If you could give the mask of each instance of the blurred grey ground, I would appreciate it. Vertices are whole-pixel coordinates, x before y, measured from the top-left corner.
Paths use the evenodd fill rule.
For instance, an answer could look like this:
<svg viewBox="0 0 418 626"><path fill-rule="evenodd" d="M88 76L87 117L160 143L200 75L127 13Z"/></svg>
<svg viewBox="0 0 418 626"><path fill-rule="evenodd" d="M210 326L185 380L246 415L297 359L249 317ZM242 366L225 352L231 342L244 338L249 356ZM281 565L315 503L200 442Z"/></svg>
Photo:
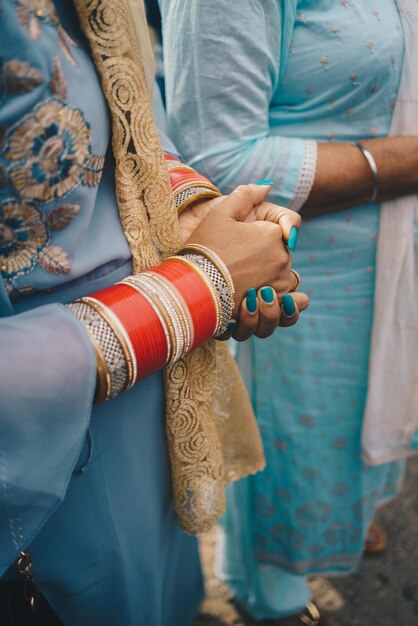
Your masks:
<svg viewBox="0 0 418 626"><path fill-rule="evenodd" d="M341 626L418 626L418 457L409 462L406 484L402 492L398 498L382 508L378 516L388 535L389 547L385 555L364 558L357 572L349 576L326 579L318 578L312 581L315 598L318 605L332 612L339 621ZM236 611L227 588L213 576L212 568L216 535L212 533L203 538L201 546L204 566L207 573L206 580L207 597L202 607L202 617L196 622L196 626L248 626Z"/></svg>

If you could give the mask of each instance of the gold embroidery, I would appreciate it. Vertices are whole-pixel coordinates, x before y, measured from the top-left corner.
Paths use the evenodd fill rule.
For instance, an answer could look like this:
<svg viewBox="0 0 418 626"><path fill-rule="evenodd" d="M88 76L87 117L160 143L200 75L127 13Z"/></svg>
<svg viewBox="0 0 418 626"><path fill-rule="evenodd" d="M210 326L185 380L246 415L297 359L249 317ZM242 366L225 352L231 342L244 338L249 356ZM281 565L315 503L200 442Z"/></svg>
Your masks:
<svg viewBox="0 0 418 626"><path fill-rule="evenodd" d="M52 94L58 98L62 100L67 100L67 85L60 61L58 57L55 56L53 66L52 77L49 84Z"/></svg>
<svg viewBox="0 0 418 626"><path fill-rule="evenodd" d="M42 73L27 62L19 61L18 59L14 59L5 63L3 68L5 88L5 92L9 95L15 95L27 93L31 91L43 83L44 79Z"/></svg>
<svg viewBox="0 0 418 626"><path fill-rule="evenodd" d="M225 345L212 341L166 370L166 419L175 503L179 523L188 532L195 534L209 530L225 507L224 482L262 469L264 463L258 431L247 395L235 363ZM154 122L141 53L125 2L121 0L74 0L85 33L89 40L95 62L101 76L103 89L112 115L113 131L113 150L116 162L116 186L121 222L131 249L135 272L157 264L161 258L176 251L179 246L179 227L166 167Z"/></svg>
<svg viewBox="0 0 418 626"><path fill-rule="evenodd" d="M70 46L78 47L76 43L64 29L58 17L54 4L52 0L17 0L19 5L17 8L17 14L21 24L31 39L36 40L41 36L41 27L42 23L50 23L55 27L58 35L58 42L63 53L72 65L77 65L71 51Z"/></svg>

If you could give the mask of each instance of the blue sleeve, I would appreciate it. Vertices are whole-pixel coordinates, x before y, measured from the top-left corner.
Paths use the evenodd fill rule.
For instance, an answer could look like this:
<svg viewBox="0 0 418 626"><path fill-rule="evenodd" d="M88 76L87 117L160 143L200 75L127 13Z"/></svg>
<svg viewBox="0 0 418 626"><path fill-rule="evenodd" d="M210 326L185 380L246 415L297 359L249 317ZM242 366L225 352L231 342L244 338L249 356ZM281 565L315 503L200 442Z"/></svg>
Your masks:
<svg viewBox="0 0 418 626"><path fill-rule="evenodd" d="M179 155L178 151L171 140L168 135L166 119L166 114L162 98L160 89L157 83L155 81L153 93L153 113L163 151L178 157Z"/></svg>
<svg viewBox="0 0 418 626"><path fill-rule="evenodd" d="M40 307L17 315L0 318L0 576L21 551L28 545L51 514L64 498L67 486L84 441L91 413L96 371L94 351L82 324L62 305L55 304Z"/></svg>
<svg viewBox="0 0 418 626"><path fill-rule="evenodd" d="M210 3L210 11L206 0L161 0L166 78L168 125L169 134L185 159L199 171L213 180L226 192L238 184L270 179L275 181L270 197L282 204L291 205L297 194L306 156L306 142L299 138L288 138L272 132L269 123L269 107L280 77L280 66L289 37L289 29L284 27L286 4L276 0L245 0L227 3L216 0Z"/></svg>

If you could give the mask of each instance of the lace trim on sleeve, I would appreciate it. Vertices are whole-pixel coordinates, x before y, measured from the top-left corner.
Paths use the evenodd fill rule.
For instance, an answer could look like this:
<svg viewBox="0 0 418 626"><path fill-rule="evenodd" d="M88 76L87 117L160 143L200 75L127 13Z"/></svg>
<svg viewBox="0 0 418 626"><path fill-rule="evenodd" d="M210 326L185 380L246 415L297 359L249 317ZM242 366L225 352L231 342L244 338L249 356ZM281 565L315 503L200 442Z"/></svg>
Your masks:
<svg viewBox="0 0 418 626"><path fill-rule="evenodd" d="M299 180L296 188L295 195L289 206L290 209L299 212L306 201L311 191L314 182L317 162L317 141L306 141L305 143L303 164Z"/></svg>

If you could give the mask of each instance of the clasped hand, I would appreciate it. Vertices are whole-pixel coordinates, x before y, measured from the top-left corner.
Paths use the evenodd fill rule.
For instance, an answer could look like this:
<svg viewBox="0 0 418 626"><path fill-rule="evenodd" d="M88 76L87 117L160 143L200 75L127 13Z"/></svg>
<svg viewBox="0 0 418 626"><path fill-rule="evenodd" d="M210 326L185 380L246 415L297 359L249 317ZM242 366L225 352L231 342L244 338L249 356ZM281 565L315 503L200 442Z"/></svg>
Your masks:
<svg viewBox="0 0 418 626"><path fill-rule="evenodd" d="M309 300L306 294L296 291L298 281L292 269L292 259L286 244L292 227L300 228L302 218L293 211L264 201L271 187L252 185L237 187L229 196L198 203L179 217L183 244L198 243L209 247L221 257L231 273L235 288L235 300L234 321L222 339L227 339L232 336L239 341L247 340L251 335L263 338L272 334L278 326L291 326L298 321L299 313L308 306Z"/></svg>

